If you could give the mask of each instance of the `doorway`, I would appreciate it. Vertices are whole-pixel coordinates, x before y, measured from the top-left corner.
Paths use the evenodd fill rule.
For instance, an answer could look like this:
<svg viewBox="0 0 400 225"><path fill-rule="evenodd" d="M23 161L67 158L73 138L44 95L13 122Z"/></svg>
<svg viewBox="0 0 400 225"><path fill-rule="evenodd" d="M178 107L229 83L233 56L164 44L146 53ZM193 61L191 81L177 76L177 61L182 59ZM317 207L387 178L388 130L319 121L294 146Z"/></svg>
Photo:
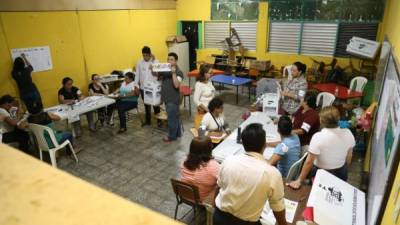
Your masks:
<svg viewBox="0 0 400 225"><path fill-rule="evenodd" d="M194 21L182 21L182 34L186 37L189 44L189 63L190 71L196 69L196 64L197 58L196 51L199 47L199 30L198 30L200 22Z"/></svg>

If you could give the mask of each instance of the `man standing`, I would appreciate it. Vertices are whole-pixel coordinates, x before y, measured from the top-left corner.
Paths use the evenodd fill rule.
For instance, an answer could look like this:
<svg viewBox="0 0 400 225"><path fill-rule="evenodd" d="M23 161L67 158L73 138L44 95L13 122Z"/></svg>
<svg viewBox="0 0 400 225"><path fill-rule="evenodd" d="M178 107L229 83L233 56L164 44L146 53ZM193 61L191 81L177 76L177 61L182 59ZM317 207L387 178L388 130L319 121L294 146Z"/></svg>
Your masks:
<svg viewBox="0 0 400 225"><path fill-rule="evenodd" d="M254 123L247 126L244 130L241 136L243 145L246 153L229 157L222 163L217 182L220 189L215 201L216 205L213 220L214 225L240 225L244 224L249 225L261 225L259 220L265 204L268 200L271 209L272 209L278 225L286 225L284 199L284 190L283 181L280 172L274 167L268 164L263 157L263 152L266 146L266 134L261 124Z"/></svg>
<svg viewBox="0 0 400 225"><path fill-rule="evenodd" d="M144 100L144 87L147 82L150 82L159 83L158 78L157 76L153 75L152 70L151 72L150 66L154 63L158 63L158 60L155 59L151 52L151 50L148 46L144 46L142 49L142 53L143 59L137 62L135 76L136 74L135 82L139 85L142 98L143 102ZM144 103L145 111L145 121L142 125L142 127L151 125L151 106ZM153 106L154 114L158 114L160 111L160 106ZM161 121L158 120L158 126L161 126Z"/></svg>
<svg viewBox="0 0 400 225"><path fill-rule="evenodd" d="M168 143L175 140L182 135L181 132L181 124L179 112L180 100L180 85L183 78L183 74L181 70L177 66L178 55L174 52L168 53L168 61L171 65L171 72L160 72L159 75L162 81L161 92L161 98L164 103L166 107L167 116L168 122L168 136L163 138L163 141Z"/></svg>

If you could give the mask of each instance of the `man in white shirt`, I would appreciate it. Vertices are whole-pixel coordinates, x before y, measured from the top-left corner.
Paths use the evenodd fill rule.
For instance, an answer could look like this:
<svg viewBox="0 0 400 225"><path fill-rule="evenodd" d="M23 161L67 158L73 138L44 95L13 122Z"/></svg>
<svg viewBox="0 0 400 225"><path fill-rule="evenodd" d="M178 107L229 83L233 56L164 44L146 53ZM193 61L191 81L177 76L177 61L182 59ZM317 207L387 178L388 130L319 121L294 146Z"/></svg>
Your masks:
<svg viewBox="0 0 400 225"><path fill-rule="evenodd" d="M266 162L263 157L263 152L266 147L266 134L261 124L250 124L244 130L241 137L246 154L230 156L222 163L218 177L217 183L220 189L215 201L216 205L213 221L214 225L224 225L261 224L259 220L265 204L267 200L274 214L278 225L286 225L284 201L284 190L283 181L280 173L277 169Z"/></svg>
<svg viewBox="0 0 400 225"><path fill-rule="evenodd" d="M15 100L11 95L5 95L0 98L0 131L2 134L2 143L9 143L18 142L19 149L27 153L29 149L29 136L27 132L22 129L26 129L26 122L22 122L17 119L19 118L12 118L9 112Z"/></svg>
<svg viewBox="0 0 400 225"><path fill-rule="evenodd" d="M139 84L141 96L142 96L142 100L144 101L144 93L143 89L146 82L156 82L160 83L157 76L153 74L150 68L150 64L151 65L154 63L158 63L158 60L155 59L153 53L152 55L151 50L148 46L144 46L142 49L142 53L143 59L137 62L135 75L136 75L135 81L138 85ZM147 126L151 125L151 106L146 104L144 104L145 110L145 122L141 125L143 126ZM158 106L153 106L154 114L158 114L160 111L160 107ZM158 125L160 126L162 121L158 121Z"/></svg>

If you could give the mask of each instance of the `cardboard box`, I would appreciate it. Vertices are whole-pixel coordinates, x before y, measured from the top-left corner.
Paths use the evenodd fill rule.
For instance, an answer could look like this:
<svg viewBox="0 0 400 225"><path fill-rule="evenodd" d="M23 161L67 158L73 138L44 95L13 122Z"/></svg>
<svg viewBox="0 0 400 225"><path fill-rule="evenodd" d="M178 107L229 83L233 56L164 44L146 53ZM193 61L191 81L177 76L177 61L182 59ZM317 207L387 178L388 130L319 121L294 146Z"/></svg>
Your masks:
<svg viewBox="0 0 400 225"><path fill-rule="evenodd" d="M151 81L153 82L146 82L145 81L143 90L144 92L144 103L148 105L154 105L152 106L160 105L161 103L161 85L160 83L156 81Z"/></svg>
<svg viewBox="0 0 400 225"><path fill-rule="evenodd" d="M174 43L179 43L186 42L187 40L186 36L182 35L170 35L172 36L167 36L166 41L167 45L170 46Z"/></svg>

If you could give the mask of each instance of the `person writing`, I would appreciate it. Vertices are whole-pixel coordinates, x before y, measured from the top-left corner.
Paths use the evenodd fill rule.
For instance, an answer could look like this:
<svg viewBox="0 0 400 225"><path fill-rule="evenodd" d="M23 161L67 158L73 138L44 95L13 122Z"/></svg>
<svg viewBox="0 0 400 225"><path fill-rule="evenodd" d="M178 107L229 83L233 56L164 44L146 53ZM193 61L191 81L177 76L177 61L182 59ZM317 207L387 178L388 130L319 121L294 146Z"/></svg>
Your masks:
<svg viewBox="0 0 400 225"><path fill-rule="evenodd" d="M286 80L283 84L283 89L281 93L282 101L281 109L280 110L280 114L292 114L297 111L300 106L300 102L304 97L307 90L307 82L305 78L306 69L306 65L300 62L296 62L291 66L292 77L294 77L290 80Z"/></svg>
<svg viewBox="0 0 400 225"><path fill-rule="evenodd" d="M215 193L217 186L217 176L219 172L220 164L215 160L214 160L211 154L213 146L209 137L204 136L202 137L196 137L191 141L189 154L181 166L181 174L182 180L198 187L201 201L209 203L214 205L214 201Z"/></svg>
<svg viewBox="0 0 400 225"><path fill-rule="evenodd" d="M84 97L81 92L77 87L73 86L73 80L69 77L65 77L62 81L62 88L59 89L58 94L58 99L60 104L63 104L72 105L79 101L84 99ZM94 122L93 121L93 112L90 112L86 113L88 123L90 132L91 131L96 131ZM81 133L80 126L80 121L79 121L72 123L76 136L79 137Z"/></svg>
<svg viewBox="0 0 400 225"><path fill-rule="evenodd" d="M240 225L244 224L253 225L260 225L260 217L266 203L268 201L276 219L278 225L286 225L284 198L284 189L282 177L279 171L274 167L267 163L263 157L263 153L266 146L266 133L261 124L254 123L247 126L243 131L241 135L242 142L246 153L232 156L225 159L221 165L220 172L218 176L217 183L220 189L215 201L216 205L213 217L213 225Z"/></svg>
<svg viewBox="0 0 400 225"><path fill-rule="evenodd" d="M225 133L229 133L230 131L227 124L224 119L223 110L223 101L219 98L216 97L211 100L208 106L208 110L209 110L204 116L200 125L205 127L207 131L210 131L214 133L219 133L221 136L225 131Z"/></svg>
<svg viewBox="0 0 400 225"><path fill-rule="evenodd" d="M301 150L299 137L295 134L292 134L292 122L288 116L280 116L278 123L278 131L282 139L281 143L277 144L274 149L272 157L267 161L272 165L276 165L278 169L281 173L283 177L286 177L288 173L290 168L294 163L300 159Z"/></svg>
<svg viewBox="0 0 400 225"><path fill-rule="evenodd" d="M118 112L120 123L120 128L118 132L118 135L127 131L126 118L126 112L137 107L139 94L140 94L139 87L134 80L135 80L135 75L131 72L127 72L129 73L126 73L124 82L121 84L120 88L115 91L114 94L117 94L115 98L117 98L116 106L118 110Z"/></svg>
<svg viewBox="0 0 400 225"><path fill-rule="evenodd" d="M338 127L340 116L338 109L333 106L323 107L319 115L322 130L314 134L310 142L308 154L298 179L286 184L294 189L298 189L311 171L311 176L315 175L317 169L323 169L331 173L346 182L348 176L347 169L351 162L352 158L352 150L355 145L355 138L349 129L343 129Z"/></svg>
<svg viewBox="0 0 400 225"><path fill-rule="evenodd" d="M33 102L41 102L42 100L39 92L35 84L33 83L31 75L34 69L30 63L23 52L20 57L18 57L14 60L14 64L12 72L12 77L16 82L19 90L20 96L26 107L29 111L32 106Z"/></svg>
<svg viewBox="0 0 400 225"><path fill-rule="evenodd" d="M89 84L88 91L89 89L89 95L94 96L104 96L109 94L109 88L107 84L102 84L100 78L97 74L93 74L92 77L92 82L93 83ZM103 126L105 119L107 124L110 124L111 119L113 111L115 107L115 104L112 104L108 106L103 108L98 109L97 111L100 123Z"/></svg>

